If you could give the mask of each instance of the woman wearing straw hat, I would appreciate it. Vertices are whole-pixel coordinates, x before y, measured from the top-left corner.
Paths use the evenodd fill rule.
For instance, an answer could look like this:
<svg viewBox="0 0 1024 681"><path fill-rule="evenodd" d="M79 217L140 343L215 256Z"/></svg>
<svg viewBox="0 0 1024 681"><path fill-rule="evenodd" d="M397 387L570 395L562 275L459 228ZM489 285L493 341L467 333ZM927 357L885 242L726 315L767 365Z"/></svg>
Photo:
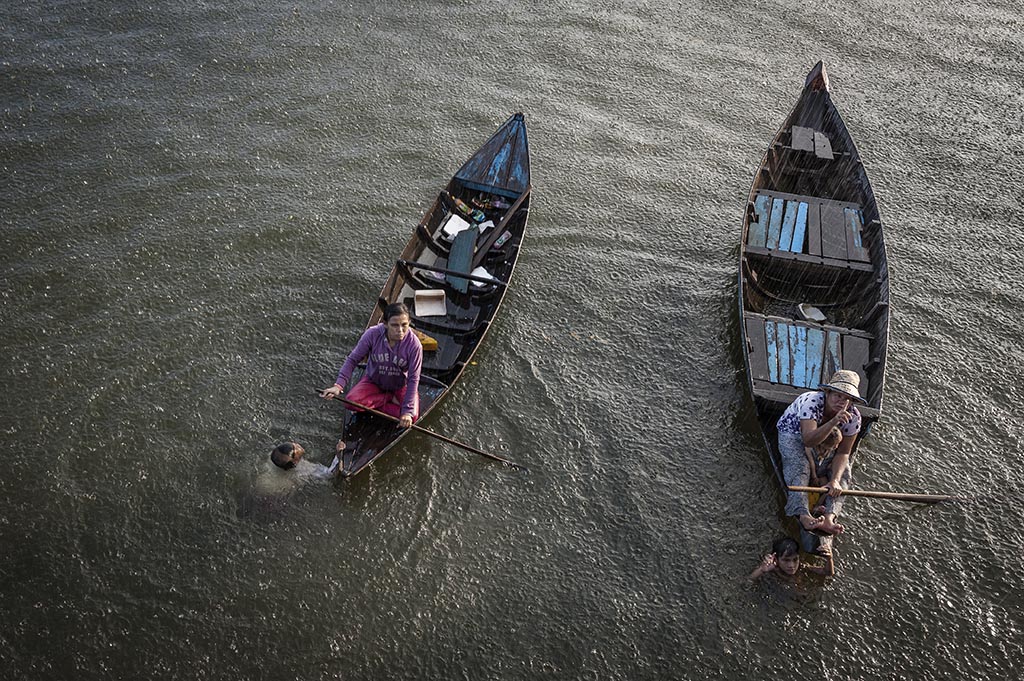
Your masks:
<svg viewBox="0 0 1024 681"><path fill-rule="evenodd" d="M867 404L858 392L860 377L855 371L841 370L834 373L829 382L819 385L818 390L806 392L797 397L777 421L778 441L786 486L807 485L811 473L804 447L815 447L824 441L834 428L838 428L843 437L830 466L830 478L826 484L828 494L823 515L815 516L810 513L806 493L789 491L787 496L786 515L796 517L804 529L837 535L845 529L835 521L835 503L843 489L843 483L849 484L850 455L861 426L861 416L854 403Z"/></svg>

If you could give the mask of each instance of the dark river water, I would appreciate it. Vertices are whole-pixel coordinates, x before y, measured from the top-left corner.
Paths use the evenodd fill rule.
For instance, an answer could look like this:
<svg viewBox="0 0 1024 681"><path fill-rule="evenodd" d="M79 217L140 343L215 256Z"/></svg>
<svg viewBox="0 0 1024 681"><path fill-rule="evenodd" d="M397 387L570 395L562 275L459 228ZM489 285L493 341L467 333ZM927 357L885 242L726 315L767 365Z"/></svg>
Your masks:
<svg viewBox="0 0 1024 681"><path fill-rule="evenodd" d="M699 2L694 4L545 2L104 2L26 0L0 16L0 426L7 458L0 481L0 675L5 679L761 679L788 676L833 679L1013 678L1024 665L1022 473L1022 177L1024 173L1024 22L1017 2ZM737 319L736 260L744 203L761 156L819 58L874 184L888 243L893 306L885 414L858 455L857 484L866 489L971 495L974 501L930 507L864 499L848 501L834 580L744 579L784 528L781 501L744 385ZM534 192L529 230L513 286L474 366L425 426L529 466L526 475L417 434L358 478L260 493L273 444L292 438L326 461L339 432L339 407L315 399L357 339L391 265L440 185L514 111L525 112L531 141Z"/></svg>

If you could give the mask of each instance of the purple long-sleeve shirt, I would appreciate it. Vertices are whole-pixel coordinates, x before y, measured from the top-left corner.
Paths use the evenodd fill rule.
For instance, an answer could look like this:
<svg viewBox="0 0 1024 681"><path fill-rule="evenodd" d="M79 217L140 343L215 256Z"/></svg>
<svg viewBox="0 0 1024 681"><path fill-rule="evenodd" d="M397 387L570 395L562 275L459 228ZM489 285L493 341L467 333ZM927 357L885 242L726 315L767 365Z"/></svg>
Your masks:
<svg viewBox="0 0 1024 681"><path fill-rule="evenodd" d="M344 388L347 384L353 372L361 361L367 360L366 377L381 389L390 392L398 391L404 384L406 388L401 414L413 414L422 365L422 345L412 330L392 349L388 343L385 324L379 324L366 330L355 347L346 359L338 374L336 383Z"/></svg>

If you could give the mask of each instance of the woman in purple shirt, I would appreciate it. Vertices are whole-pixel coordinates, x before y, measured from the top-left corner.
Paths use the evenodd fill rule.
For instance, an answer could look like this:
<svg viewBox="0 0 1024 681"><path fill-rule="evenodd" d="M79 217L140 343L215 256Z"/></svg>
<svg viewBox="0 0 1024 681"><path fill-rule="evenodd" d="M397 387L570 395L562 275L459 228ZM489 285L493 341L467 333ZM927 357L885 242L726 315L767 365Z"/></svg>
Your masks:
<svg viewBox="0 0 1024 681"><path fill-rule="evenodd" d="M861 427L861 415L853 403L867 403L858 392L860 377L855 371L841 370L834 373L828 383L820 385L818 391L805 392L796 398L777 421L778 443L786 486L807 486L811 472L804 447L816 447L825 440L833 429L839 429L843 437L830 466L830 478L825 485L831 498L836 499L843 490L842 481L848 470L852 448ZM835 534L844 531L843 525L834 522L834 513L827 513L822 516L813 516L809 511L806 493L789 491L787 495L786 515L797 517L804 529Z"/></svg>
<svg viewBox="0 0 1024 681"><path fill-rule="evenodd" d="M422 364L422 346L416 335L411 332L409 310L403 303L393 303L385 308L382 323L367 329L340 369L335 384L321 393L321 398L332 399L345 393L345 387L358 364L365 359L367 363L365 374L345 396L350 401L373 408L398 418L400 428L410 428L419 415L418 387ZM351 411L361 411L355 407L346 405Z"/></svg>

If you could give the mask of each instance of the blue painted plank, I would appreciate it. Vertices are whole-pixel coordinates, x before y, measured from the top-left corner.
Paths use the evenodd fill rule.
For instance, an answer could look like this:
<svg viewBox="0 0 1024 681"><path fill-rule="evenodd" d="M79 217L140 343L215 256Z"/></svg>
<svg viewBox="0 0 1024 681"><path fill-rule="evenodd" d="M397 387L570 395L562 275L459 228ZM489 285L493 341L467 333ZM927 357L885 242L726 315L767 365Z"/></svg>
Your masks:
<svg viewBox="0 0 1024 681"><path fill-rule="evenodd" d="M857 248L863 248L860 230L860 225L862 222L859 209L846 209L847 216L851 223L852 230L851 230L854 237L854 243Z"/></svg>
<svg viewBox="0 0 1024 681"><path fill-rule="evenodd" d="M785 384L792 384L792 362L789 338L789 325L782 323L778 323L777 337L779 364L779 382Z"/></svg>
<svg viewBox="0 0 1024 681"><path fill-rule="evenodd" d="M861 231L863 223L861 215L859 210L854 208L844 208L847 227L847 243L849 258L856 261L869 262L869 255L863 244Z"/></svg>
<svg viewBox="0 0 1024 681"><path fill-rule="evenodd" d="M792 241L797 211L798 202L792 201L786 201L785 216L783 220L779 241L779 250L789 251Z"/></svg>
<svg viewBox="0 0 1024 681"><path fill-rule="evenodd" d="M790 328L790 340L792 357L793 385L801 387L806 387L806 363L807 341L807 327L793 325Z"/></svg>
<svg viewBox="0 0 1024 681"><path fill-rule="evenodd" d="M754 202L754 215L757 222L753 221L749 224L747 245L765 248L767 233L767 229L769 218L769 210L771 198L765 195L758 195Z"/></svg>
<svg viewBox="0 0 1024 681"><path fill-rule="evenodd" d="M840 333L835 331L827 331L825 350L822 371L823 382L827 381L834 372L842 367L840 344Z"/></svg>
<svg viewBox="0 0 1024 681"><path fill-rule="evenodd" d="M803 252L804 241L805 237L807 222L808 204L805 202L799 202L795 228L790 249L791 252L798 253Z"/></svg>
<svg viewBox="0 0 1024 681"><path fill-rule="evenodd" d="M773 383L778 383L778 359L776 335L777 331L775 322L770 320L765 320L765 338L767 354L768 354L767 362L769 377L769 381Z"/></svg>
<svg viewBox="0 0 1024 681"><path fill-rule="evenodd" d="M822 377L822 370L825 336L824 330L811 328L808 331L805 377L806 386L810 388L815 388L820 384L826 381L828 377Z"/></svg>
<svg viewBox="0 0 1024 681"><path fill-rule="evenodd" d="M779 239L781 231L783 207L784 203L783 199L777 198L773 200L767 238L766 247L770 249L777 249L779 244Z"/></svg>

